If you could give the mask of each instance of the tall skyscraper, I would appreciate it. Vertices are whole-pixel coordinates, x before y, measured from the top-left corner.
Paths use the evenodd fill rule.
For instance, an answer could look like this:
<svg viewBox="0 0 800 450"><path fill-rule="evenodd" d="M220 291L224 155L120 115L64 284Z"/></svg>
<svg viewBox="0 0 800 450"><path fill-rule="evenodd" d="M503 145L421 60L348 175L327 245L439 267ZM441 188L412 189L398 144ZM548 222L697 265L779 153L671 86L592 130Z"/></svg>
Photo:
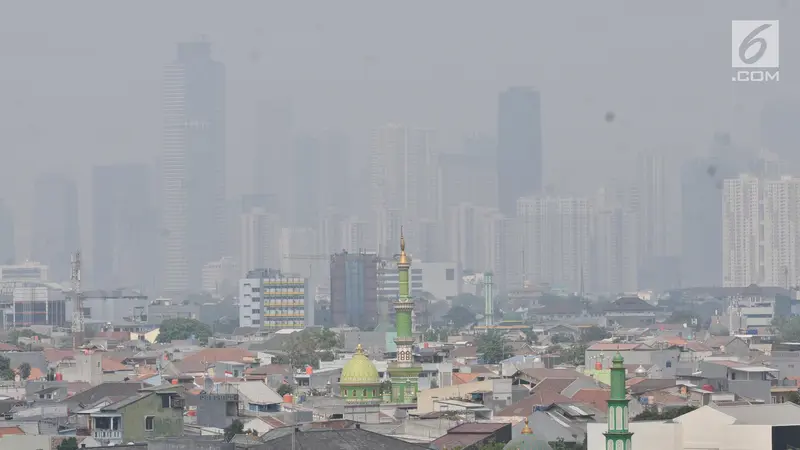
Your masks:
<svg viewBox="0 0 800 450"><path fill-rule="evenodd" d="M253 207L241 214L241 224L240 236L241 242L239 267L244 273L255 270L269 268L280 268L281 264L279 244L281 235L281 226L280 217L276 214L269 213L262 207Z"/></svg>
<svg viewBox="0 0 800 450"><path fill-rule="evenodd" d="M639 265L644 264L656 257L667 256L667 187L665 177L665 162L663 156L652 153L642 153L638 156L637 181L637 188L641 200L639 204Z"/></svg>
<svg viewBox="0 0 800 450"><path fill-rule="evenodd" d="M286 219L290 218L292 197L288 194L293 173L289 170L292 152L293 122L293 114L290 100L281 98L272 98L258 103L256 112L257 122L256 150L253 167L254 173L254 186L256 194L269 195L275 196L276 208L271 210Z"/></svg>
<svg viewBox="0 0 800 450"><path fill-rule="evenodd" d="M37 178L34 189L33 222L33 241L31 247L31 257L38 262L49 266L49 279L56 282L69 281L71 272L70 266L72 254L80 249L80 242L77 188L74 180L60 174L46 174Z"/></svg>
<svg viewBox="0 0 800 450"><path fill-rule="evenodd" d="M16 255L15 248L15 235L14 218L11 210L8 205L4 203L2 199L0 199L0 264L14 264Z"/></svg>
<svg viewBox="0 0 800 450"><path fill-rule="evenodd" d="M224 65L211 59L211 43L202 41L179 44L176 62L165 66L163 91L164 127L164 154L162 162L164 207L162 232L165 236L164 265L164 290L168 292L200 290L202 269L206 263L220 259L224 243L225 211L225 72Z"/></svg>
<svg viewBox="0 0 800 450"><path fill-rule="evenodd" d="M590 266L590 210L588 200L583 198L565 197L536 197L522 197L518 202L518 216L522 223L522 245L524 252L525 278L534 285L544 283L551 284L555 288L564 289L570 292L579 292Z"/></svg>
<svg viewBox="0 0 800 450"><path fill-rule="evenodd" d="M537 194L542 190L543 178L541 112L540 93L530 88L522 87L513 87L500 94L498 108L498 135L497 158L498 204L502 213L510 217L516 213L516 203L519 198Z"/></svg>
<svg viewBox="0 0 800 450"><path fill-rule="evenodd" d="M93 255L92 262L93 274L90 284L98 288L111 289L126 287L142 289L153 288L153 277L155 273L152 269L156 254L157 222L150 195L151 180L149 166L142 164L122 164L116 165L94 167L92 179L93 217Z"/></svg>

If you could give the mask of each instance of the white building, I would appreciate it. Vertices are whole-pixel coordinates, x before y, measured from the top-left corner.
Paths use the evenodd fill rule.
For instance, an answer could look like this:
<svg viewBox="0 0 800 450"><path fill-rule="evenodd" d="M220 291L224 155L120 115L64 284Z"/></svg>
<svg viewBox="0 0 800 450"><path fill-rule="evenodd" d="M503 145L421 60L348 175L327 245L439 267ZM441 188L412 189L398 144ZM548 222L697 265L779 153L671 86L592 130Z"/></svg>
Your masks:
<svg viewBox="0 0 800 450"><path fill-rule="evenodd" d="M637 189L621 186L610 186L599 191L592 213L592 264L589 272L590 278L586 280L587 286L592 292L607 293L632 292L638 288L638 272L641 254L641 247L638 242L641 231L639 223Z"/></svg>
<svg viewBox="0 0 800 450"><path fill-rule="evenodd" d="M665 256L669 254L667 247L667 221L668 200L664 157L658 154L646 152L638 155L637 179L637 190L641 196L638 213L639 245L639 260L644 261L653 257Z"/></svg>
<svg viewBox="0 0 800 450"><path fill-rule="evenodd" d="M792 403L774 404L737 406L704 406L670 421L657 421L629 422L629 430L633 433L632 442L634 449L658 450L687 450L704 449L727 450L763 450L800 448L800 407ZM609 428L606 423L587 423L587 450L606 450L606 440L603 434Z"/></svg>
<svg viewBox="0 0 800 450"><path fill-rule="evenodd" d="M521 224L523 260L526 280L535 284L548 283L555 287L578 293L590 265L590 211L589 202L586 198L542 196L522 198L517 201L517 211Z"/></svg>
<svg viewBox="0 0 800 450"><path fill-rule="evenodd" d="M245 278L239 281L239 318L241 327L260 327L269 331L275 331L283 329L301 329L314 324L314 302L312 301L307 278L290 274L286 274L274 269L250 271Z"/></svg>
<svg viewBox="0 0 800 450"><path fill-rule="evenodd" d="M784 177L778 180L766 180L750 175L742 175L737 178L724 180L723 191L723 285L727 287L744 287L752 284L785 287L800 285L800 207L800 178Z"/></svg>

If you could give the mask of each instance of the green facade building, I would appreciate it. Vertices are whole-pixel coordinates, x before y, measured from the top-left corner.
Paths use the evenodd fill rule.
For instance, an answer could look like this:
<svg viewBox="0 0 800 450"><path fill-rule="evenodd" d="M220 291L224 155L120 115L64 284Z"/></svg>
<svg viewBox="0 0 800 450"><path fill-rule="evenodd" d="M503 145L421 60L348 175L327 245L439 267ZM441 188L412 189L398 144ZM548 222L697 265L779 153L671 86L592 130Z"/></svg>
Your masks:
<svg viewBox="0 0 800 450"><path fill-rule="evenodd" d="M626 392L624 359L618 351L612 360L612 364L610 377L611 391L609 400L607 401L608 407L608 431L604 434L606 438L605 450L632 450L632 433L628 431L629 406L628 408L629 400L626 396Z"/></svg>
<svg viewBox="0 0 800 450"><path fill-rule="evenodd" d="M398 263L398 282L399 294L397 299L394 303L397 335L394 341L397 347L397 361L389 365L389 372L392 387L391 398L392 403L412 403L416 402L419 375L422 367L414 364L413 351L414 338L412 332L412 314L414 307L414 302L410 295L409 279L411 263L411 258L406 254L404 237L401 230L400 253Z"/></svg>
<svg viewBox="0 0 800 450"><path fill-rule="evenodd" d="M361 345L359 344L353 357L347 362L342 370L339 383L340 389L340 395L345 398L347 403L371 403L380 402L381 398L380 386L381 382L378 372L374 365L365 354Z"/></svg>

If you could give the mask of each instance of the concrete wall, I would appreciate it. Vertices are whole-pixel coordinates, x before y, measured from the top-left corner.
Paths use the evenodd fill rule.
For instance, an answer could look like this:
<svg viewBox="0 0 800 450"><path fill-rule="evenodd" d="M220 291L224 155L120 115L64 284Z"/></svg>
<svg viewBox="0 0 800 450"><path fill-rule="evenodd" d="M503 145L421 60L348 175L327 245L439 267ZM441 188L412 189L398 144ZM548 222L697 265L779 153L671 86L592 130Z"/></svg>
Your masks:
<svg viewBox="0 0 800 450"><path fill-rule="evenodd" d="M673 424L657 422L630 422L629 429L633 432L632 445L634 449L659 450L684 450L682 435L682 427L678 424ZM587 423L587 438L588 450L606 450L604 433L608 428L606 423ZM709 448L713 449L715 447L698 447L701 448Z"/></svg>
<svg viewBox="0 0 800 450"><path fill-rule="evenodd" d="M417 403L417 408L419 413L423 414L434 411L434 400L444 400L452 398L462 398L476 391L492 391L494 387L494 380L487 380L485 381L468 383L426 390L418 392Z"/></svg>
<svg viewBox="0 0 800 450"><path fill-rule="evenodd" d="M125 407L122 413L123 442L141 442L153 437L180 437L183 433L183 410L176 408L162 408L161 395L153 394ZM154 431L145 431L145 416L154 416Z"/></svg>
<svg viewBox="0 0 800 450"><path fill-rule="evenodd" d="M0 448L5 449L21 449L39 450L37 449L48 450L51 448L51 436L47 435L8 435L0 437Z"/></svg>

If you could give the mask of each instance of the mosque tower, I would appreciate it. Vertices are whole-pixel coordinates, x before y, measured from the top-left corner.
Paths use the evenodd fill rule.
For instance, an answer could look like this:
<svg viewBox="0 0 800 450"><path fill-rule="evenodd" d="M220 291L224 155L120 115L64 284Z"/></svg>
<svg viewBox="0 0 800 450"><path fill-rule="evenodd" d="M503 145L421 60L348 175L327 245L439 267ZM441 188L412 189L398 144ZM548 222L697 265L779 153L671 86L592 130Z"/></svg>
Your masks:
<svg viewBox="0 0 800 450"><path fill-rule="evenodd" d="M632 450L632 433L628 431L629 406L628 408L629 399L626 398L626 392L624 359L618 351L613 358L610 376L611 391L609 400L607 401L608 407L608 431L604 434L606 438L605 450Z"/></svg>
<svg viewBox="0 0 800 450"><path fill-rule="evenodd" d="M410 274L411 258L406 254L404 236L401 228L400 251L398 263L398 280L399 294L394 303L397 336L394 340L397 347L397 361L389 366L389 374L391 378L392 391L391 398L393 403L416 403L418 388L418 378L422 367L414 364L413 351L414 338L412 334L412 313L414 306L414 302L410 295Z"/></svg>

